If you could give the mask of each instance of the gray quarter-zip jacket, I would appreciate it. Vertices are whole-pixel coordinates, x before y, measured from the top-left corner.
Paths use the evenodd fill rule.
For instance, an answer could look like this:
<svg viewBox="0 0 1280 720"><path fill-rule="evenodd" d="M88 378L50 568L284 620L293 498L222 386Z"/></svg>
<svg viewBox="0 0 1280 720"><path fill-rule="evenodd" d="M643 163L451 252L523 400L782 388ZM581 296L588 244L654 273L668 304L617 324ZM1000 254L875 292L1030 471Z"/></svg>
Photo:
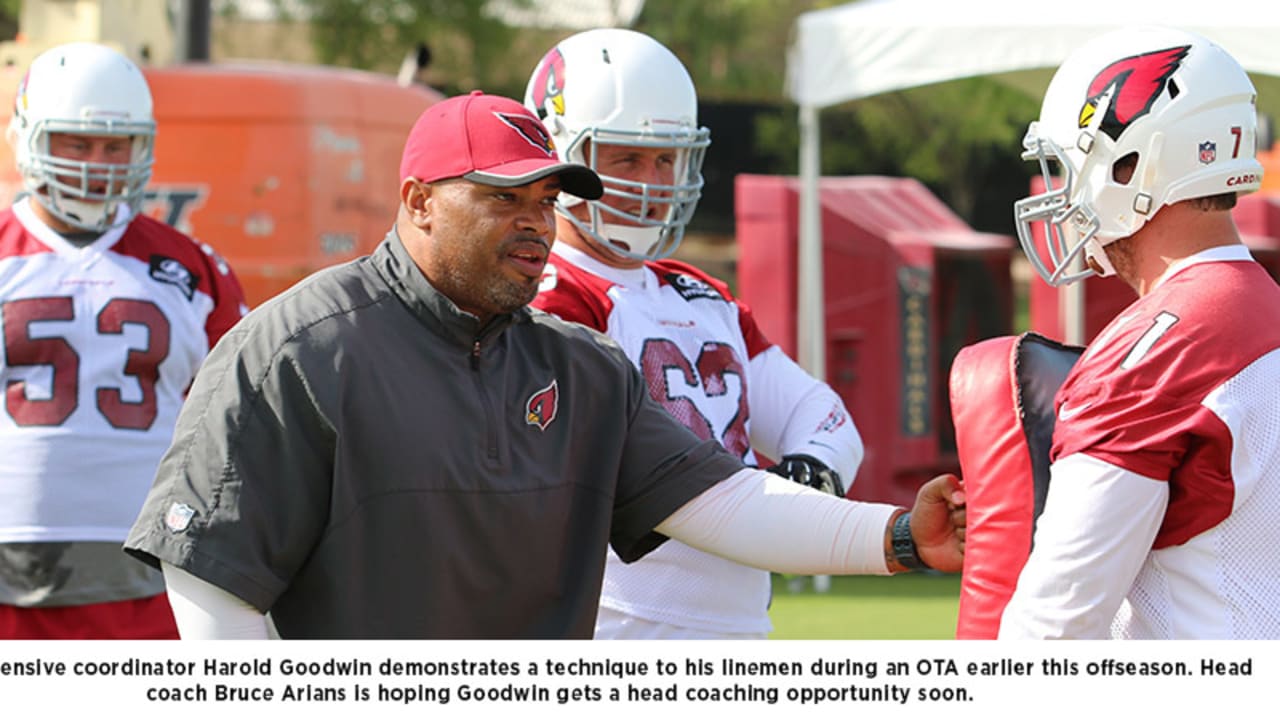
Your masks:
<svg viewBox="0 0 1280 720"><path fill-rule="evenodd" d="M591 638L608 543L627 560L638 559L664 540L651 529L691 498L743 466L712 441L700 441L649 398L642 379L611 339L529 308L496 318L484 327L430 286L393 231L372 255L316 274L246 316L213 350L197 377L150 493L124 548L148 563L169 562L269 612L285 638Z"/></svg>

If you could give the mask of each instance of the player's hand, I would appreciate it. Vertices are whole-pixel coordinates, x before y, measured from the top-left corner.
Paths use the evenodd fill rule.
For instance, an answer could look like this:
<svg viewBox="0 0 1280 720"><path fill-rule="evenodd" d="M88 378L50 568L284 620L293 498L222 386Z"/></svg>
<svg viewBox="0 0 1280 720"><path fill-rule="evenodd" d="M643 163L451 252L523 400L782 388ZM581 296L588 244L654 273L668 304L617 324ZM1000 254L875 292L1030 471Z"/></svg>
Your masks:
<svg viewBox="0 0 1280 720"><path fill-rule="evenodd" d="M965 495L962 482L955 475L947 474L935 477L920 488L914 505L911 511L910 528L920 558L931 568L945 572L958 572L962 569L966 526Z"/></svg>
<svg viewBox="0 0 1280 720"><path fill-rule="evenodd" d="M767 471L811 488L840 497L845 496L845 489L838 473L811 456L801 454L785 455L779 463L766 469Z"/></svg>

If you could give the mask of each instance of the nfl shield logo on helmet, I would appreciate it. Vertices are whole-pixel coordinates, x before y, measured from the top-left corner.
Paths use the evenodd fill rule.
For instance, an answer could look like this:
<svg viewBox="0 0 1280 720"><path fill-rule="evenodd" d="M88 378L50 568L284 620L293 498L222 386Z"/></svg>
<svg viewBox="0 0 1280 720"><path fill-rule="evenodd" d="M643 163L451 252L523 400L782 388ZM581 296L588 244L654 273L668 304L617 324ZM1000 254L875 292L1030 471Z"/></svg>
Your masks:
<svg viewBox="0 0 1280 720"><path fill-rule="evenodd" d="M173 502L169 508L164 519L165 525L173 532L184 532L188 527L195 514L195 509L191 506L185 503Z"/></svg>
<svg viewBox="0 0 1280 720"><path fill-rule="evenodd" d="M526 423L535 426L544 431L549 424L556 418L558 407L558 386L557 381L553 379L549 385L535 392L528 400L526 404Z"/></svg>
<svg viewBox="0 0 1280 720"><path fill-rule="evenodd" d="M1214 162L1216 158L1216 143L1209 141L1199 144L1199 161L1203 164L1210 164Z"/></svg>

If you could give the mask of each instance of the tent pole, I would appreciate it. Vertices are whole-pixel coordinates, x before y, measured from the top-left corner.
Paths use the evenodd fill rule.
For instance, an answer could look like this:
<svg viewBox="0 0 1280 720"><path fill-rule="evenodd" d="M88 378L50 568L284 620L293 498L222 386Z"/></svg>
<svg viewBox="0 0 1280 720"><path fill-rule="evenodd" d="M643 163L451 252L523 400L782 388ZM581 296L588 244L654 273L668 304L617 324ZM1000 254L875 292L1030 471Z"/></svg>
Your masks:
<svg viewBox="0 0 1280 720"><path fill-rule="evenodd" d="M1085 280L1080 280L1060 288L1060 299L1062 311L1064 334L1064 341L1069 344L1078 345L1086 345L1085 328Z"/></svg>
<svg viewBox="0 0 1280 720"><path fill-rule="evenodd" d="M814 377L822 380L826 379L825 327L822 301L823 297L822 235L819 190L820 160L820 137L817 106L801 103L798 116L800 140L799 169L800 177L799 222L797 260L797 362Z"/></svg>
<svg viewBox="0 0 1280 720"><path fill-rule="evenodd" d="M825 325L823 307L824 288L822 250L821 206L819 192L820 160L820 128L817 106L806 104L799 108L799 124L801 143L799 161L801 184L800 194L797 275L797 329L798 363L815 378L826 381ZM823 575L813 576L814 592L825 593L830 590L831 577Z"/></svg>

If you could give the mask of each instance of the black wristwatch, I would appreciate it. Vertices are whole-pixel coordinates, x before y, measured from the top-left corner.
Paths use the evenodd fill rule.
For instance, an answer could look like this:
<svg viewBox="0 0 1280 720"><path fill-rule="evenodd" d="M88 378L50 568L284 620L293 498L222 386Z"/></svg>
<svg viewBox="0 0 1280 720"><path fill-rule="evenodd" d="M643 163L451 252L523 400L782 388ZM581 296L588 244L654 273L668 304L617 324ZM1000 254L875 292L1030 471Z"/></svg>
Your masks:
<svg viewBox="0 0 1280 720"><path fill-rule="evenodd" d="M891 532L891 540L892 548L896 561L908 569L914 571L931 569L920 557L910 529L910 512L899 515L894 521Z"/></svg>

